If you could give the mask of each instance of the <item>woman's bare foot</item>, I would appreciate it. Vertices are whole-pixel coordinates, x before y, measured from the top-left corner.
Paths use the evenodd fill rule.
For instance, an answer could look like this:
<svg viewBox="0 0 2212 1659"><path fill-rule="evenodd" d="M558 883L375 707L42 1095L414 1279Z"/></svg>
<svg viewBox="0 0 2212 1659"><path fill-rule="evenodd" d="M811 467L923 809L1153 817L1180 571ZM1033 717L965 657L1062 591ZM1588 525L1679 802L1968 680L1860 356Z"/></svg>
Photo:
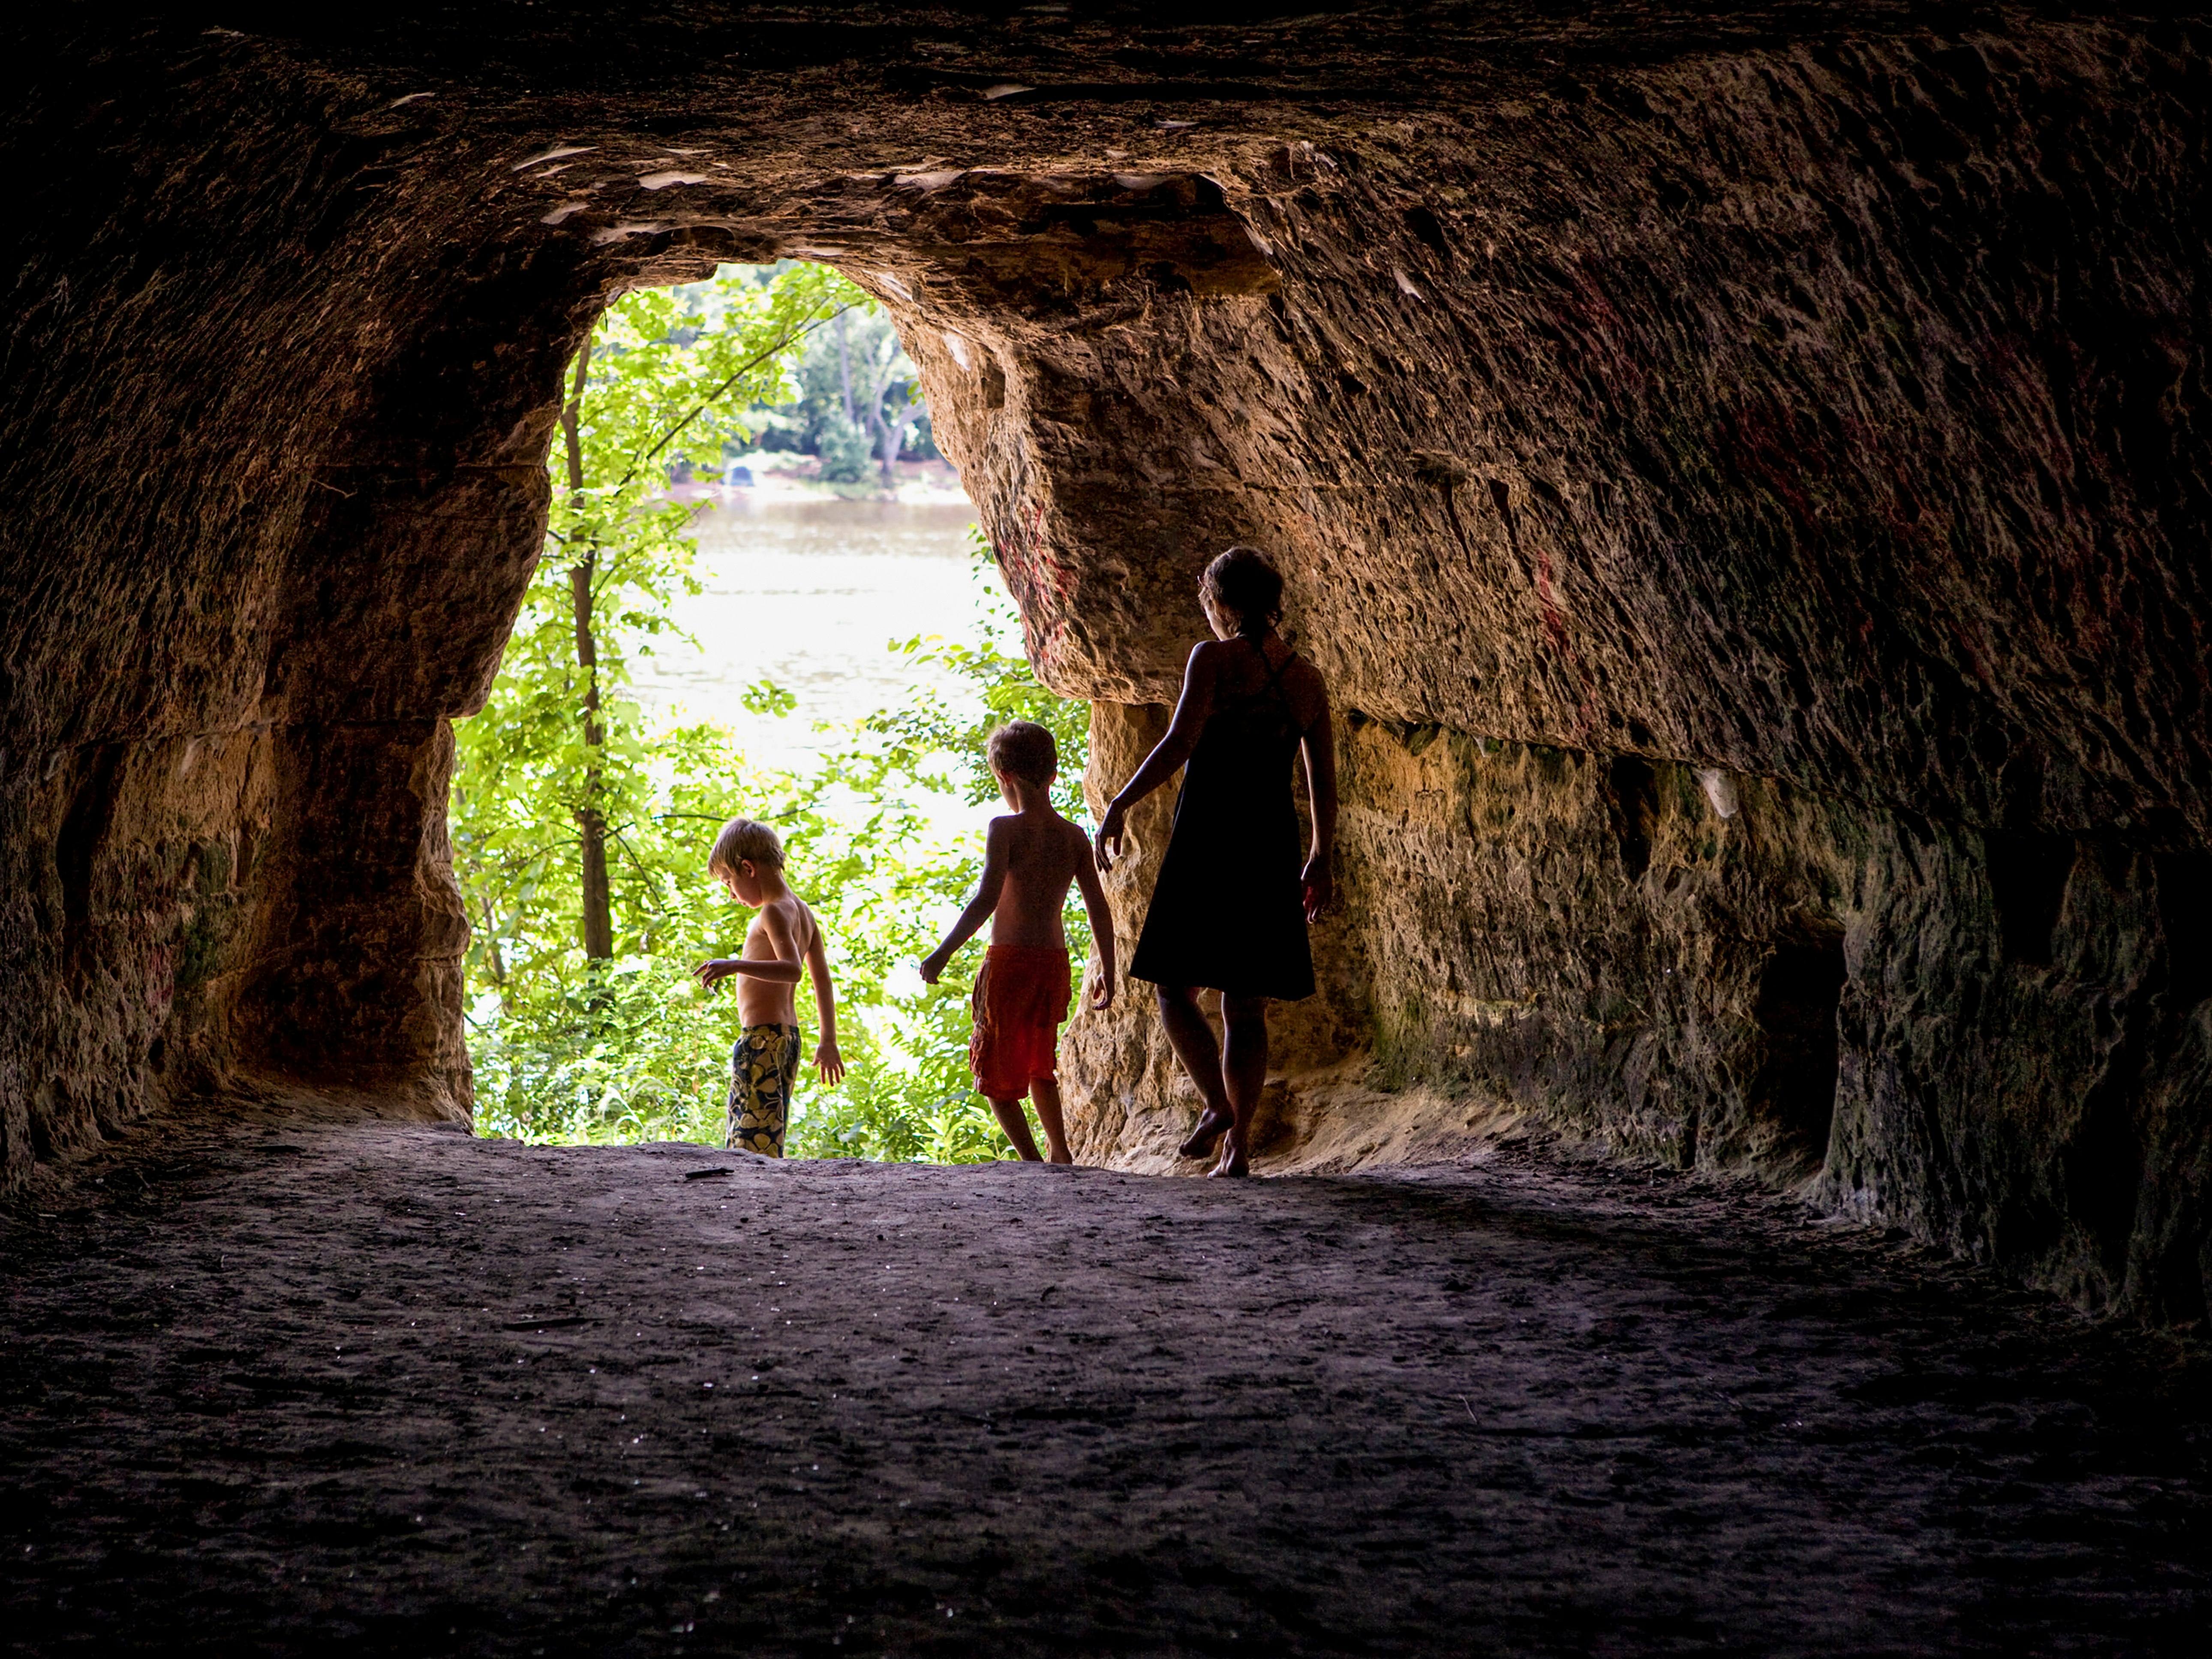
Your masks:
<svg viewBox="0 0 2212 1659"><path fill-rule="evenodd" d="M1238 1138L1232 1133L1223 1142L1218 1163L1207 1173L1207 1178L1236 1177L1249 1177L1251 1172L1245 1151Z"/></svg>
<svg viewBox="0 0 2212 1659"><path fill-rule="evenodd" d="M1196 1127L1179 1148L1179 1155L1187 1158L1203 1158L1212 1154L1214 1141L1233 1125L1233 1117L1209 1108L1201 1117Z"/></svg>

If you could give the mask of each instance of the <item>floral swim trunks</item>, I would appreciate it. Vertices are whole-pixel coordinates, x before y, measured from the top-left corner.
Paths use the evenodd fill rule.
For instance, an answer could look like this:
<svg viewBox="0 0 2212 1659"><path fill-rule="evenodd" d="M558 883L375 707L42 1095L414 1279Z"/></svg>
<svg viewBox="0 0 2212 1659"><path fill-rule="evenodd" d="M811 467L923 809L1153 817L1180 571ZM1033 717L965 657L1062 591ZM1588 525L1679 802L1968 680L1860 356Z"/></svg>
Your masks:
<svg viewBox="0 0 2212 1659"><path fill-rule="evenodd" d="M733 1079L727 1102L726 1146L781 1158L793 1089L799 1062L802 1040L799 1028L787 1024L744 1026L732 1052Z"/></svg>

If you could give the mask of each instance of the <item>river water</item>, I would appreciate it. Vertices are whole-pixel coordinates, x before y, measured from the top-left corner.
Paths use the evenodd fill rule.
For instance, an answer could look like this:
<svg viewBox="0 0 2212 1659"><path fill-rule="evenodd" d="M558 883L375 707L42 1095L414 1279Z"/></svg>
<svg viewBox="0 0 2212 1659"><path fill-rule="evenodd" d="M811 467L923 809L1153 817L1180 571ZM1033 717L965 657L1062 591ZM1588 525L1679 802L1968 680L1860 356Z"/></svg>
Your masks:
<svg viewBox="0 0 2212 1659"><path fill-rule="evenodd" d="M879 501L768 495L705 503L694 526L702 593L677 600L675 618L697 644L666 644L633 662L634 693L641 705L664 715L709 720L732 729L754 764L797 768L842 739L814 729L823 721L842 726L878 708L905 702L916 684L940 688L962 708L981 707L961 681L888 651L888 642L920 635L969 637L984 591L973 576L969 532L975 513L967 501ZM740 700L745 689L765 678L797 696L797 709L781 718L750 714Z"/></svg>

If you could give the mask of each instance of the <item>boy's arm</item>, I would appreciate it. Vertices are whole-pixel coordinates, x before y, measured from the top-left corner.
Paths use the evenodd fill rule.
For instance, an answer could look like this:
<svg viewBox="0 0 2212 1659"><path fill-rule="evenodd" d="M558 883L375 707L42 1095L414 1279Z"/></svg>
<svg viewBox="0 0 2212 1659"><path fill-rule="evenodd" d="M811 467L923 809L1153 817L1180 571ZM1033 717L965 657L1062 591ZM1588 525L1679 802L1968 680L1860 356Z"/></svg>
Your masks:
<svg viewBox="0 0 2212 1659"><path fill-rule="evenodd" d="M817 920L811 928L812 936L805 955L806 966L811 977L818 1014L820 1036L815 1060L821 1081L829 1087L842 1082L846 1069L836 1043L835 995L822 932Z"/></svg>
<svg viewBox="0 0 2212 1659"><path fill-rule="evenodd" d="M772 982L795 985L802 975L802 963L786 921L779 911L771 908L763 912L759 924L774 956L758 958L744 956L714 958L699 964L694 970L702 985L711 991L724 979L737 974Z"/></svg>
<svg viewBox="0 0 2212 1659"><path fill-rule="evenodd" d="M940 945L921 963L921 975L925 984L935 985L954 952L979 930L994 912L1005 884L1008 860L1007 848L1012 830L1004 819L994 819L987 833L986 860L978 890Z"/></svg>
<svg viewBox="0 0 2212 1659"><path fill-rule="evenodd" d="M1113 918L1101 885L1097 867L1091 855L1089 839L1078 829L1075 833L1084 844L1084 855L1078 859L1075 878L1090 922L1100 965L1100 979L1089 994L1087 1006L1102 1010L1112 1005L1118 980Z"/></svg>

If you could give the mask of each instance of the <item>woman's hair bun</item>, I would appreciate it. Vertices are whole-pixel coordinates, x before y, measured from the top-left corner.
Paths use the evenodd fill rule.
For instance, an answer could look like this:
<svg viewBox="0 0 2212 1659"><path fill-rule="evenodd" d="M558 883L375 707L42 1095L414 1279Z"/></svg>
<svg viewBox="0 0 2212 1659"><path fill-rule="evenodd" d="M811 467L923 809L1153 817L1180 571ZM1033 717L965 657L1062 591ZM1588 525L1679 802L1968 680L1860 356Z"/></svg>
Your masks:
<svg viewBox="0 0 2212 1659"><path fill-rule="evenodd" d="M1209 563L1202 577L1202 591L1237 617L1239 634L1258 635L1281 617L1282 576L1264 554L1250 546L1238 545L1229 548Z"/></svg>

